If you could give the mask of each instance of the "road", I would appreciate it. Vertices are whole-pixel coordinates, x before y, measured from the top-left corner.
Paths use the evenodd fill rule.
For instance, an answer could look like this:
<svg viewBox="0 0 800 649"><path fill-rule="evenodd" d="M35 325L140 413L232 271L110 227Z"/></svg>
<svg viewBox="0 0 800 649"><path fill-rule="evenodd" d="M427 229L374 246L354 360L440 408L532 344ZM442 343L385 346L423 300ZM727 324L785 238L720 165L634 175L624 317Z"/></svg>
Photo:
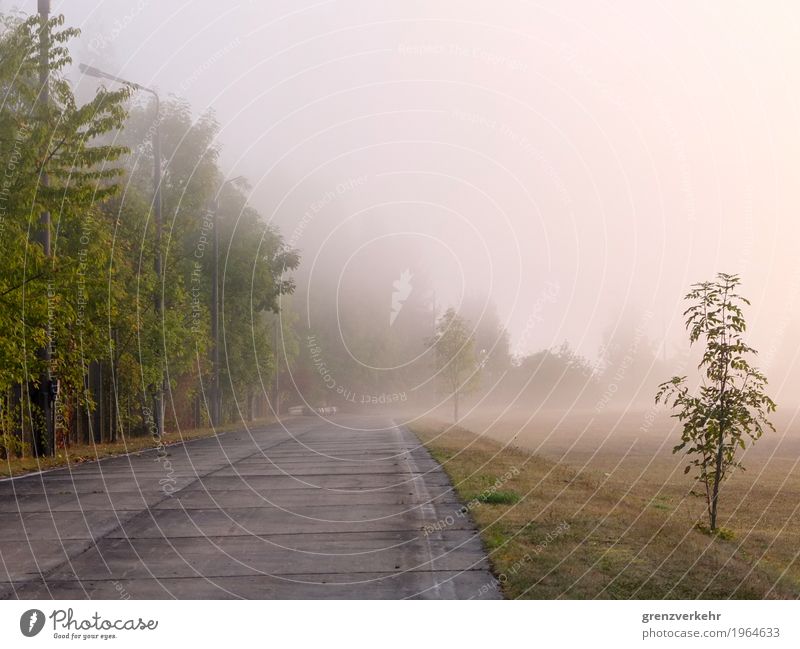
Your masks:
<svg viewBox="0 0 800 649"><path fill-rule="evenodd" d="M317 417L295 417L275 425L239 431L168 447L168 455L160 457L153 450L0 482L0 598L112 599L201 598L295 599L300 598L478 598L499 596L479 539L468 518L457 514L459 508L446 475L413 435L387 417L338 414L326 421Z"/></svg>

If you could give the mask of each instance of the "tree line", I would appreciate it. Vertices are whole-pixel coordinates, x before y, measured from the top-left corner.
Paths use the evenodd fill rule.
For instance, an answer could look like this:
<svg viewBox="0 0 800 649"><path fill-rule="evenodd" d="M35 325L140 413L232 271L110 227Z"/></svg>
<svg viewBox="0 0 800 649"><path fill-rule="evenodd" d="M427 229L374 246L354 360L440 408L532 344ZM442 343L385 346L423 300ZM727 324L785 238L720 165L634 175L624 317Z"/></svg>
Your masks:
<svg viewBox="0 0 800 649"><path fill-rule="evenodd" d="M246 182L228 183L218 161L217 124L211 114L195 118L188 103L175 97L159 103L144 101L134 85L101 84L93 97L81 104L64 74L71 62L69 44L79 31L63 25L63 15L44 20L4 15L0 20L0 238L3 254L0 258L0 454L52 453L65 445L105 442L153 432L153 399L165 387L166 427L199 426L209 422L209 389L213 387L211 356L212 238L219 237L220 267L220 424L242 416L251 418L267 412L266 398L255 389L274 373L273 333L280 298L293 292L292 272L300 258L246 201ZM159 185L164 222L160 231L154 218L153 133L157 133L163 157ZM54 423L51 439L47 439L48 406Z"/></svg>

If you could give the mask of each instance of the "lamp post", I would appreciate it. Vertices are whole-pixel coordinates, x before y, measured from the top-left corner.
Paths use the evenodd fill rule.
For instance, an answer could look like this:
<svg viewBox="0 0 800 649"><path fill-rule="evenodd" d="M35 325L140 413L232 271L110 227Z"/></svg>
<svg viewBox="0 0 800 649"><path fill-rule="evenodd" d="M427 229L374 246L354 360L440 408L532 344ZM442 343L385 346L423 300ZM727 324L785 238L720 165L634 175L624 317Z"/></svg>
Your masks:
<svg viewBox="0 0 800 649"><path fill-rule="evenodd" d="M220 312L219 269L219 247L218 218L220 194L227 185L239 181L243 176L238 176L224 181L220 186L213 200L212 213L213 243L213 258L211 296L211 329L213 345L212 354L212 393L210 418L213 426L218 426L220 422L221 406L220 364L219 360L220 338L219 316Z"/></svg>
<svg viewBox="0 0 800 649"><path fill-rule="evenodd" d="M154 305L158 321L164 312L164 290L162 272L162 232L163 228L162 219L161 191L162 177L159 124L160 116L160 100L156 91L148 87L121 78L88 65L80 63L78 68L86 75L127 85L135 89L150 93L155 99L155 114L154 127L151 135L153 150L153 208L156 231L156 248L154 266L158 287L154 300ZM164 429L164 382L163 366L160 370L161 376L157 384L153 398L156 429L159 440L163 437Z"/></svg>

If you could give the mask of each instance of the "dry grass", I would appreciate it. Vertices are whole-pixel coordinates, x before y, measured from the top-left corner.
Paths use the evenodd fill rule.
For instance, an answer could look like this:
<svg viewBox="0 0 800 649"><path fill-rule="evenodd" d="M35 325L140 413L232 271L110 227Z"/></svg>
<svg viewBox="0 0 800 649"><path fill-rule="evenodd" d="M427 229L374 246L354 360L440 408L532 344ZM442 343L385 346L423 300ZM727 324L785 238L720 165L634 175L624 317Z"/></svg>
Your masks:
<svg viewBox="0 0 800 649"><path fill-rule="evenodd" d="M68 449L59 449L54 457L37 457L9 458L0 460L0 477L8 477L22 475L28 473L95 461L107 457L121 455L156 448L156 443L151 436L137 436L111 443L72 446ZM195 439L211 437L217 434L239 428L242 424L232 424L215 428L188 429L164 434L163 441L165 446L172 445ZM259 425L271 423L272 419L263 419L253 423Z"/></svg>
<svg viewBox="0 0 800 649"><path fill-rule="evenodd" d="M734 536L728 539L710 537L694 527L702 509L697 499L686 497L687 478L681 474L672 482L663 480L667 467L650 464L653 458L643 455L629 473L576 467L466 431L429 420L411 427L446 470L480 530L495 573L500 579L507 598L795 598L800 597L800 567L796 561L799 523L795 519L787 529L790 508L798 506L791 490L782 498L783 515L755 526L770 493L751 495L753 507L743 507L726 521ZM655 477L651 483L633 478L649 465ZM502 499L486 498L486 493L506 493Z"/></svg>

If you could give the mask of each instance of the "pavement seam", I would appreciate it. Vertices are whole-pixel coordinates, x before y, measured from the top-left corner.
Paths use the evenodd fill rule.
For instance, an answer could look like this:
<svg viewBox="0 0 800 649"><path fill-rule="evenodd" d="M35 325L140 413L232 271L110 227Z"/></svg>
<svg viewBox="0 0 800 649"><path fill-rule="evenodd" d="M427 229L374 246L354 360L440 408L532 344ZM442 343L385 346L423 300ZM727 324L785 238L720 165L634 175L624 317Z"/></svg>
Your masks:
<svg viewBox="0 0 800 649"><path fill-rule="evenodd" d="M43 572L38 573L38 577L36 577L23 581L20 587L12 586L11 593L0 593L0 600L4 600L11 599L10 595L13 594L19 600L18 592L33 584L40 579L46 582L47 578L59 571L66 565L71 565L72 561L89 552L92 548L97 546L98 541L105 540L117 540L129 538L128 536L116 537L110 537L114 532L123 528L123 526L146 514L152 515L153 508L170 499L204 478L208 477L245 459L252 457L257 454L289 441L293 441L296 438L309 433L313 428L298 434L291 435L291 439L285 439L278 442L265 448L260 447L252 453L231 463L229 462L221 467L199 476L180 489L172 493L167 495L122 521L118 519L118 524L105 532L87 542L83 548L74 554L70 555L63 561ZM173 448L178 447L184 447L188 442L214 439L217 437L209 437L196 440L189 440L171 445ZM64 470L64 466L54 470Z"/></svg>

